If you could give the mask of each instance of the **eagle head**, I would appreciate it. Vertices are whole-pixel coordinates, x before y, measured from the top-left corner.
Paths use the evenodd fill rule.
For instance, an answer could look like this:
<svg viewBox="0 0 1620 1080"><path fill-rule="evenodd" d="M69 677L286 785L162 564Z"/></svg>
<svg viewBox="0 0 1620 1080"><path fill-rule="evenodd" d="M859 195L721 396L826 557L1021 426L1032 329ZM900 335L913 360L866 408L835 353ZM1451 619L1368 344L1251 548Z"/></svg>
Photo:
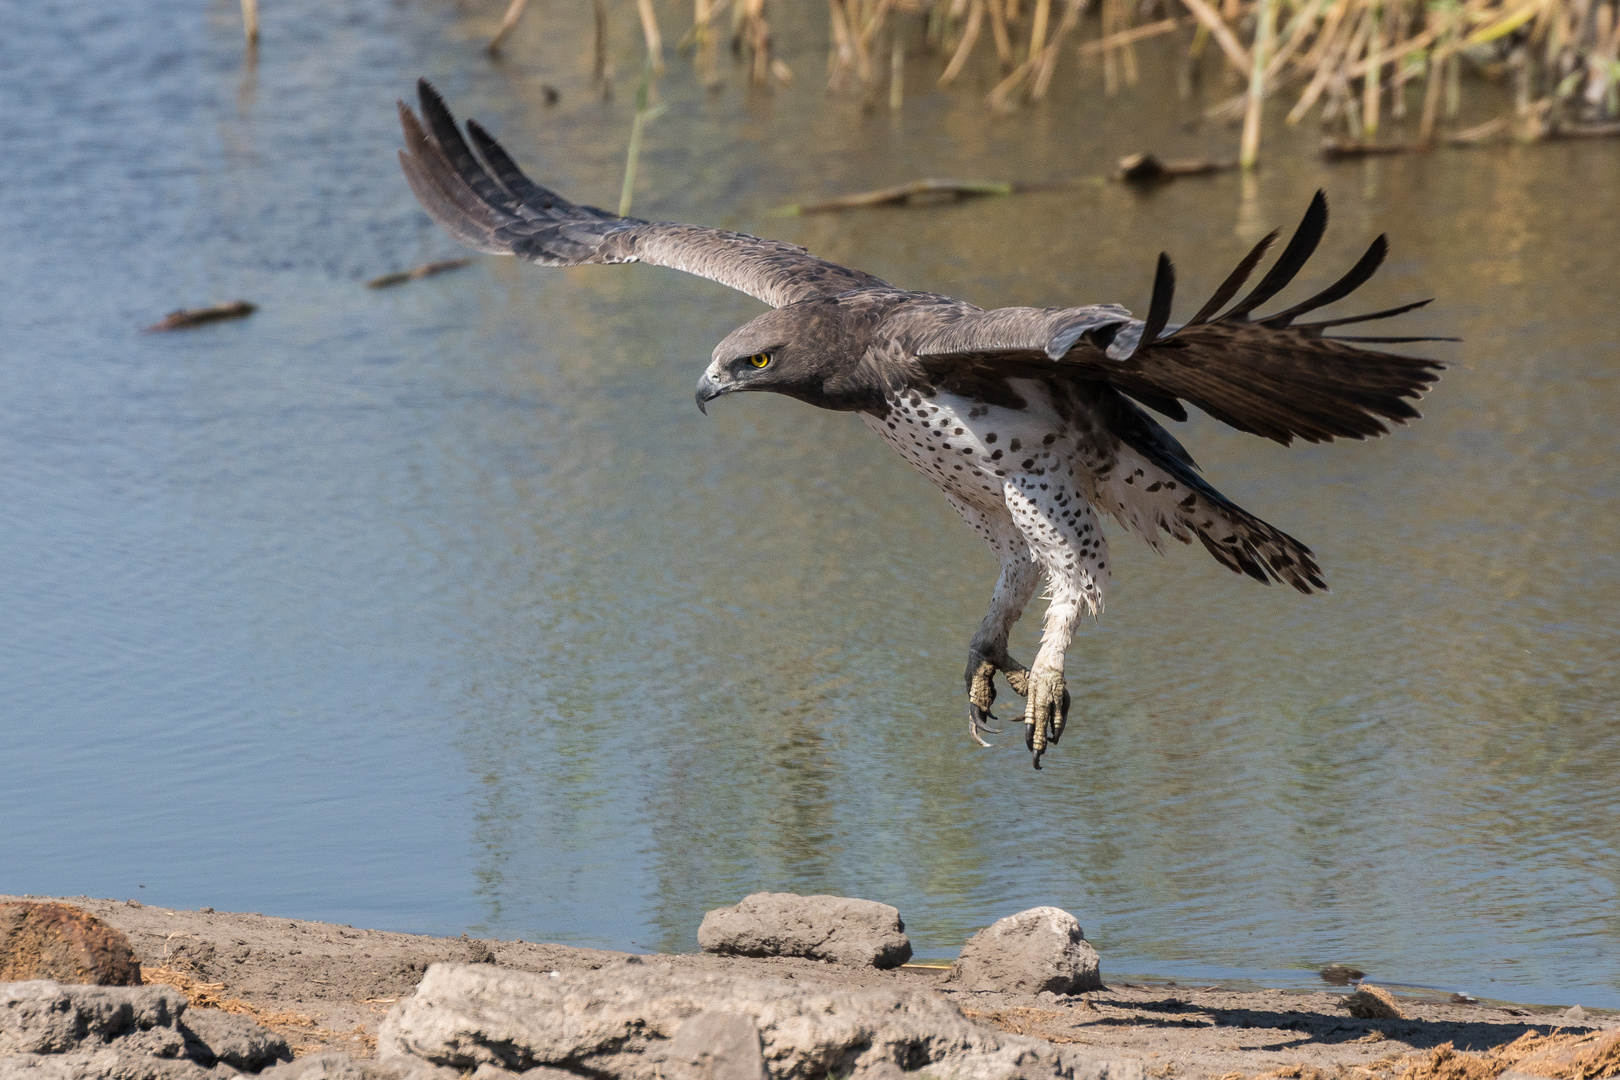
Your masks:
<svg viewBox="0 0 1620 1080"><path fill-rule="evenodd" d="M766 313L733 331L714 350L711 363L697 385L696 402L705 413L707 402L726 394L744 391L768 391L783 394L822 408L845 411L869 408L882 401L882 392L875 379L861 378L866 342L859 325L866 320L853 319L837 297L801 301Z"/></svg>

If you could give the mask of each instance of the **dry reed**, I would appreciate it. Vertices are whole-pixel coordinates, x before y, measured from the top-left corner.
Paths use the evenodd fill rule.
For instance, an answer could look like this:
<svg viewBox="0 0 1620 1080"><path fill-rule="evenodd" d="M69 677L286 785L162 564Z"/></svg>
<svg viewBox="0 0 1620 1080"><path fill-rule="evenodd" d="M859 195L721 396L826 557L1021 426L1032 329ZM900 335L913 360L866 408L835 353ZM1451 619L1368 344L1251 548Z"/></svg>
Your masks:
<svg viewBox="0 0 1620 1080"><path fill-rule="evenodd" d="M1212 117L1242 117L1241 159L1246 167L1258 159L1267 98L1291 95L1287 123L1297 124L1316 109L1324 124L1347 135L1338 145L1372 148L1385 118L1404 119L1410 102L1418 111L1418 138L1395 149L1425 149L1439 141L1468 142L1491 138L1540 138L1620 135L1620 0L1063 0L1060 13L1052 0L827 0L827 86L903 107L905 70L916 53L916 38L937 65L939 86L957 85L974 62L997 71L985 101L997 111L1044 99L1064 58L1102 61L1105 93L1115 94L1139 79L1138 43L1181 34L1186 69L1204 62L1211 43L1243 91L1207 111ZM754 83L786 82L792 75L774 53L766 0L694 0L693 23L677 49L690 52L705 86L719 81L715 55L721 17L729 13L731 48ZM1485 126L1440 133L1460 120L1465 74L1468 82L1507 81L1514 89L1514 106ZM652 0L633 0L653 72L663 69L662 38ZM596 0L598 74L604 75L603 41L608 0ZM522 14L525 0L510 0L492 50Z"/></svg>

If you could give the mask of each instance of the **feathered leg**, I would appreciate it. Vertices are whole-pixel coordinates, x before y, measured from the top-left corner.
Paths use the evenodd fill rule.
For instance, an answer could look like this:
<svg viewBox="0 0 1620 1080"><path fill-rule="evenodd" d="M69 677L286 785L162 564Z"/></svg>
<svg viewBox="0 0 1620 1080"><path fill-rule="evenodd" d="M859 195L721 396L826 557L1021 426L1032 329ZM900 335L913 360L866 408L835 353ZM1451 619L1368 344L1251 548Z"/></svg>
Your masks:
<svg viewBox="0 0 1620 1080"><path fill-rule="evenodd" d="M960 516L984 538L1002 565L989 608L970 644L965 679L969 703L970 736L981 746L989 746L980 732L1000 733L988 725L996 719L990 711L996 695L994 674L1002 673L1015 693L1024 696L1027 692L1029 671L1007 653L1008 634L1033 597L1040 579L1040 569L1021 531L1004 509L984 510L948 494L947 498Z"/></svg>
<svg viewBox="0 0 1620 1080"><path fill-rule="evenodd" d="M1004 490L1007 507L1050 585L1051 598L1044 621L1042 643L1029 675L1025 717L1026 743L1036 770L1048 745L1056 745L1064 730L1071 698L1064 679L1064 659L1082 614L1100 614L1107 582L1107 546L1094 511L1072 473L1055 469L1009 477Z"/></svg>

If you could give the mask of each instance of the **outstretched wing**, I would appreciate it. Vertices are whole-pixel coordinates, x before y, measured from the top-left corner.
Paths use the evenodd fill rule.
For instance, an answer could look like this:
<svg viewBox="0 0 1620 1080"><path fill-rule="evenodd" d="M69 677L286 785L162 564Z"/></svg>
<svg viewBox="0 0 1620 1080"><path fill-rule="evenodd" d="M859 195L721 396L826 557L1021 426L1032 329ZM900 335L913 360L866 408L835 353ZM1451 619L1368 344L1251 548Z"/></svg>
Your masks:
<svg viewBox="0 0 1620 1080"><path fill-rule="evenodd" d="M863 288L889 288L884 282L867 274L815 258L801 247L727 231L684 224L648 222L573 203L530 181L492 137L473 121L466 125L471 147L438 93L426 80L418 80L421 120L402 102L398 104L407 148L399 156L409 184L424 208L452 237L481 252L515 255L546 266L640 262L677 269L730 286L775 307Z"/></svg>
<svg viewBox="0 0 1620 1080"><path fill-rule="evenodd" d="M964 315L911 342L924 367L942 374L961 364L1050 376L1056 370L1109 383L1169 417L1186 419L1183 400L1238 429L1290 444L1295 437L1318 443L1338 437L1363 438L1387 433L1386 421L1402 423L1421 416L1411 404L1432 386L1444 366L1436 361L1365 349L1362 345L1455 339L1420 337L1329 337L1323 332L1333 327L1391 317L1427 304L1427 300L1369 314L1295 325L1296 318L1349 295L1372 276L1387 254L1387 238L1380 235L1353 268L1327 289L1276 314L1252 320L1251 312L1277 294L1296 276L1322 239L1328 214L1326 198L1320 190L1282 255L1249 294L1221 314L1278 237L1275 231L1257 244L1194 317L1180 327L1169 324L1175 281L1173 263L1161 253L1147 319L1138 321L1116 305L1068 309L1006 309Z"/></svg>

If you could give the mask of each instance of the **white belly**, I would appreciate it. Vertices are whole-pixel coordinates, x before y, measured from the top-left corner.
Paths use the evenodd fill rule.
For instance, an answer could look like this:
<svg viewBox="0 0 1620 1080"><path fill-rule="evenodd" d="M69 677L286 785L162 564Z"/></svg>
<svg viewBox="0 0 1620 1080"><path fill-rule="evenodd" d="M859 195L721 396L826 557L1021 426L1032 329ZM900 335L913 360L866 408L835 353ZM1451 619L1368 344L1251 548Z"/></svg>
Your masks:
<svg viewBox="0 0 1620 1080"><path fill-rule="evenodd" d="M914 393L891 399L887 418L861 413L862 419L918 469L944 490L969 504L987 509L1005 506L1005 478L1064 463L1072 451L1063 425L1045 399L1045 391L1039 384L1017 379L1013 387L1032 406L1024 410L1006 409L939 392L931 398Z"/></svg>

